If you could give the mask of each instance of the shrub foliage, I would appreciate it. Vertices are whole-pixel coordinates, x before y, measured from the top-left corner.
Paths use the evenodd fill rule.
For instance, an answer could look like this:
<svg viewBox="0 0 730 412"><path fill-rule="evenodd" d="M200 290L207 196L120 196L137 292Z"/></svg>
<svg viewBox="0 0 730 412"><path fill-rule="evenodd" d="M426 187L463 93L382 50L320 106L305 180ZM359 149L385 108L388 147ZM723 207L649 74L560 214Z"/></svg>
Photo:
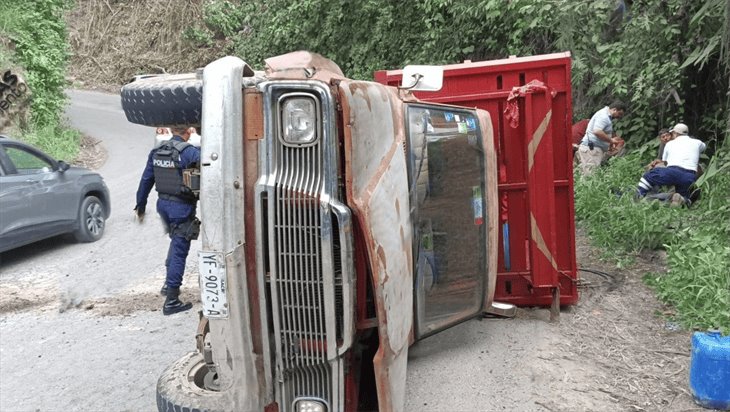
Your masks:
<svg viewBox="0 0 730 412"><path fill-rule="evenodd" d="M657 289L658 297L676 308L675 318L688 328L720 328L726 333L730 332L730 227L730 144L726 143L709 162L704 173L696 182L703 195L691 208L670 208L658 201L635 201L633 197L638 179L644 171L642 167L650 161L653 147L647 145L627 156L615 159L588 178L576 176L575 212L585 225L593 241L605 251L605 257L616 260L620 265L626 258L643 249L667 249L668 271L662 274L646 274L645 281Z"/></svg>
<svg viewBox="0 0 730 412"><path fill-rule="evenodd" d="M400 68L407 64L447 64L469 59L474 61L518 55L532 55L569 50L573 56L574 110L577 118L589 116L599 106L616 97L630 103L630 115L618 126L634 147L653 138L657 130L683 119L696 134L720 141L730 121L728 100L730 65L730 6L726 0L695 1L691 0L611 0L589 1L561 0L480 0L468 1L446 0L365 0L354 2L335 0L305 0L294 2L279 0L208 0L204 4L202 21L196 32L202 44L214 39L227 45L228 50L259 68L266 57L301 49L318 52L338 63L347 76L370 79L374 70Z"/></svg>
<svg viewBox="0 0 730 412"><path fill-rule="evenodd" d="M61 120L61 115L66 103L64 89L66 85L65 73L69 52L64 14L71 6L70 0L30 0L22 2L5 2L0 13L0 34L4 39L5 49L4 53L13 64L21 67L22 73L32 93L30 112L30 122L22 124L19 137L59 158L71 159L78 150L79 134L67 129Z"/></svg>
<svg viewBox="0 0 730 412"><path fill-rule="evenodd" d="M7 35L13 43L15 60L25 68L27 81L33 93L32 108L33 122L39 125L56 123L65 103L65 96L63 90L65 84L64 75L69 54L66 39L66 28L63 14L68 5L67 0L34 0L26 2L25 7L12 7L2 12L8 15Z"/></svg>

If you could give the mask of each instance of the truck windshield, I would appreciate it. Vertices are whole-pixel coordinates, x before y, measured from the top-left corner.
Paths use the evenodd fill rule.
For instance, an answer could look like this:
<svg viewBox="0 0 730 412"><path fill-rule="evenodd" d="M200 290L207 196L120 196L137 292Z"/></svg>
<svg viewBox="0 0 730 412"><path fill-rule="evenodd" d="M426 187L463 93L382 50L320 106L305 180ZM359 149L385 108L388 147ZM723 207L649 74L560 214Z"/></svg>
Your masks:
<svg viewBox="0 0 730 412"><path fill-rule="evenodd" d="M477 117L474 112L450 110L436 106L410 106L408 110L409 161L412 213L414 223L415 287L417 314L417 332L419 336L425 336L479 313L482 304L487 273L485 208L484 155Z"/></svg>

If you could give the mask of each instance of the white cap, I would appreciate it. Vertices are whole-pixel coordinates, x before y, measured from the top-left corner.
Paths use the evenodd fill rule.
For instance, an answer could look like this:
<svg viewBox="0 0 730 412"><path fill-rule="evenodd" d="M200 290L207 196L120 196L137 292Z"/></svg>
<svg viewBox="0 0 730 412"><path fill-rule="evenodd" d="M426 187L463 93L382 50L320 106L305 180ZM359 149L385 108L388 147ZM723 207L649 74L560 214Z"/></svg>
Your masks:
<svg viewBox="0 0 730 412"><path fill-rule="evenodd" d="M687 135L688 133L688 126L682 123L677 123L670 131L670 132L674 132L680 135Z"/></svg>

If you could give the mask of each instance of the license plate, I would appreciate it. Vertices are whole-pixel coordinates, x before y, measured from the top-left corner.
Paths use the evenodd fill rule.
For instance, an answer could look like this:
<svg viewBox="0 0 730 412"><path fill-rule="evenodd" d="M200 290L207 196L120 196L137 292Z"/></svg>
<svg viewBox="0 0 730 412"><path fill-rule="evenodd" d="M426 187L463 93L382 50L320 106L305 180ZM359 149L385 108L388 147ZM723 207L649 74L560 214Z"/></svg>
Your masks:
<svg viewBox="0 0 730 412"><path fill-rule="evenodd" d="M199 251L199 277L203 314L208 318L228 318L227 288L228 288L226 273L225 260L224 256L220 253Z"/></svg>

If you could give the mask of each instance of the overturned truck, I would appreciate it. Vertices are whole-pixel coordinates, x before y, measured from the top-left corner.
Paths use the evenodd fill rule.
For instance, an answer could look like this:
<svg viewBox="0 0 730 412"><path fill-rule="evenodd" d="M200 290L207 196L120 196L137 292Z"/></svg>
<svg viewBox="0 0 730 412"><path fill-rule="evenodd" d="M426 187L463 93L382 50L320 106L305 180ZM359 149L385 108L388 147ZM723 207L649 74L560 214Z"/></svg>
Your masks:
<svg viewBox="0 0 730 412"><path fill-rule="evenodd" d="M498 175L492 124L488 111L421 101L411 91L428 89L439 82L438 73L421 66L404 71L404 86L397 87L345 78L336 64L314 53L296 52L266 60L266 70L258 73L237 57L224 57L195 74L143 78L123 87L121 100L129 121L150 126L186 125L203 127L199 190L202 245L198 260L202 313L197 335L197 349L170 366L159 379L156 402L160 411L307 411L404 410L408 348L413 342L483 313L503 308L493 302L497 273L499 231L497 183Z"/></svg>

